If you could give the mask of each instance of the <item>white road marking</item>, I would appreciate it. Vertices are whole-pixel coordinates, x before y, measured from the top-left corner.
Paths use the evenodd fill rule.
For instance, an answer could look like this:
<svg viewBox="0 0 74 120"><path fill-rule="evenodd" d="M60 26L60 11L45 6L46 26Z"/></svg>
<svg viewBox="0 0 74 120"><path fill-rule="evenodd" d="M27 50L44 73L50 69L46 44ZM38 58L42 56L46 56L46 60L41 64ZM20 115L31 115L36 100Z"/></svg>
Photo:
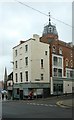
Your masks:
<svg viewBox="0 0 74 120"><path fill-rule="evenodd" d="M43 106L50 107L48 106L53 107L57 107L57 105L47 104L45 104L33 103L28 102L27 104L40 106Z"/></svg>

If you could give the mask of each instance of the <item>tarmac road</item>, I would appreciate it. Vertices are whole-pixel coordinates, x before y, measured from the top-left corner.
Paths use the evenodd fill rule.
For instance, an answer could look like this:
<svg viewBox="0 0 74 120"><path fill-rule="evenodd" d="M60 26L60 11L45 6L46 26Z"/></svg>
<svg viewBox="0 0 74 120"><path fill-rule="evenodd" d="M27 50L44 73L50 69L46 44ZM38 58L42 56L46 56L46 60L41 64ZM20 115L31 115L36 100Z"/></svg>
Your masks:
<svg viewBox="0 0 74 120"><path fill-rule="evenodd" d="M27 100L19 101L21 100L17 101L6 101L2 102L2 118L72 118L72 107L71 107L68 109L61 107L56 104L59 100L66 100L70 99L70 95L69 97L64 97L58 98L56 97L44 99L34 100Z"/></svg>

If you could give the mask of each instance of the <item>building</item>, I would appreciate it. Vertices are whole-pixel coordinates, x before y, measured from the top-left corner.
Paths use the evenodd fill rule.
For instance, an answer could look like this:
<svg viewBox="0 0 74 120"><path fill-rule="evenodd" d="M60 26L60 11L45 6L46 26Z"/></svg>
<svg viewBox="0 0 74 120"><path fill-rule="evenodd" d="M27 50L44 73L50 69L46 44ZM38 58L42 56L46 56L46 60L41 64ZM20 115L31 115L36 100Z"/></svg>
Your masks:
<svg viewBox="0 0 74 120"><path fill-rule="evenodd" d="M8 99L11 99L13 95L13 72L11 72L8 76L7 83L7 87L8 95Z"/></svg>
<svg viewBox="0 0 74 120"><path fill-rule="evenodd" d="M28 96L31 91L33 92L35 97L41 96L45 97L51 95L49 94L54 95L61 94L70 93L74 92L74 52L74 46L72 42L68 43L65 42L61 40L59 40L59 36L55 25L52 25L50 17L50 14L49 16L49 21L48 25L45 26L41 37L39 37L39 35L34 34L32 38L26 41L20 41L20 44L14 47L13 50L13 79L14 83L13 88L14 98L20 99L24 99Z"/></svg>
<svg viewBox="0 0 74 120"><path fill-rule="evenodd" d="M72 85L74 82L74 45L71 43L67 43L63 41L59 40L58 32L57 31L56 26L52 25L51 22L50 15L49 18L49 24L44 27L43 33L41 39L40 37L40 41L46 43L50 45L50 70L49 74L50 72L51 84L51 94L57 94L68 93L72 93L72 86L74 90L74 87Z"/></svg>
<svg viewBox="0 0 74 120"><path fill-rule="evenodd" d="M5 68L4 79L4 90L7 90L7 70L5 66Z"/></svg>
<svg viewBox="0 0 74 120"><path fill-rule="evenodd" d="M72 3L72 42L74 46L74 12L73 14L74 8L74 0Z"/></svg>
<svg viewBox="0 0 74 120"><path fill-rule="evenodd" d="M50 61L49 57L50 49L49 47L51 47L47 44L40 42L39 35L34 34L32 38L26 41L20 41L20 44L14 47L13 50L13 79L14 83L13 88L14 94L14 98L20 99L24 99L28 96L31 91L33 91L35 97L42 97L40 96L47 97L45 96L49 95L50 91L50 75L49 71L50 67Z"/></svg>
<svg viewBox="0 0 74 120"><path fill-rule="evenodd" d="M0 81L0 92L3 90L4 86L3 85L3 81Z"/></svg>

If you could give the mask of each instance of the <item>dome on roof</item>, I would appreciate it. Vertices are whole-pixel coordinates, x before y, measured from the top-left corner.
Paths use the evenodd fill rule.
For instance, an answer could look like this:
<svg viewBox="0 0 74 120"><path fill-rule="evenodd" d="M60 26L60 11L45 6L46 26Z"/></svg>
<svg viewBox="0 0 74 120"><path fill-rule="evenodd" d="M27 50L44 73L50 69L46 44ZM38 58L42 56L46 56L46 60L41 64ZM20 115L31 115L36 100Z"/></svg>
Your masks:
<svg viewBox="0 0 74 120"><path fill-rule="evenodd" d="M49 24L45 26L43 32L42 36L44 36L48 34L52 34L58 36L58 32L57 31L56 26L51 24L50 13L49 11Z"/></svg>
<svg viewBox="0 0 74 120"><path fill-rule="evenodd" d="M50 22L49 24L45 26L43 32L42 36L44 36L48 34L50 34L57 35L58 37L58 33L56 29L56 26L52 25L51 24Z"/></svg>

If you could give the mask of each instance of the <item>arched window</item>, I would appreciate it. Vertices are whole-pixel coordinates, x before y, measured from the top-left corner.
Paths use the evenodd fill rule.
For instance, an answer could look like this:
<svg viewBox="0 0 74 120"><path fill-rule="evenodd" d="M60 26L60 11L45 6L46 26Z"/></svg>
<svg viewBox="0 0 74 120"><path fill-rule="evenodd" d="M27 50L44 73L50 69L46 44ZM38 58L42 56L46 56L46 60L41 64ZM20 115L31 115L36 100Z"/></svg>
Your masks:
<svg viewBox="0 0 74 120"><path fill-rule="evenodd" d="M65 64L66 62L66 67L70 66L69 65L69 61L66 57Z"/></svg>
<svg viewBox="0 0 74 120"><path fill-rule="evenodd" d="M59 54L62 54L62 48L59 48Z"/></svg>

